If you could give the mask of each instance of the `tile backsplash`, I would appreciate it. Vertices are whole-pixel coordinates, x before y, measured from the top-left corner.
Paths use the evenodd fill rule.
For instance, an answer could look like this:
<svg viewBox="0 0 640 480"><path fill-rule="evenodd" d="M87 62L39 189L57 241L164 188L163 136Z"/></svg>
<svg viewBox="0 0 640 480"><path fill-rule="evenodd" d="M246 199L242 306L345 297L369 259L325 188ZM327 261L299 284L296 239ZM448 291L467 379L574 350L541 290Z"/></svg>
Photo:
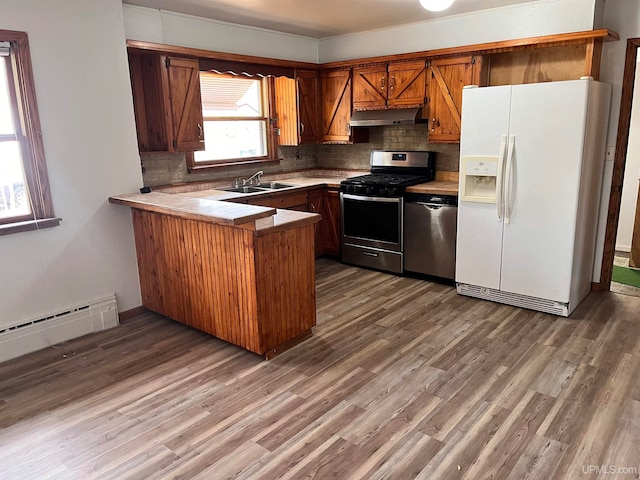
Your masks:
<svg viewBox="0 0 640 480"><path fill-rule="evenodd" d="M317 145L318 168L335 168L368 169L371 150L428 150L438 152L436 156L436 170L443 171L459 171L459 144L428 144L428 126L424 124L377 127L369 127L369 143L350 145L335 145L329 144Z"/></svg>
<svg viewBox="0 0 640 480"><path fill-rule="evenodd" d="M430 150L438 152L436 158L436 171L459 171L459 144L429 144L427 140L428 126L425 124L378 127L370 127L369 132L369 142L360 144L348 145L327 144L280 147L281 162L221 168L190 173L187 170L185 155L160 152L141 154L144 186L153 186L241 177L247 177L259 170L263 170L267 174L272 174L298 170L318 168L353 169L368 170L370 151L375 150Z"/></svg>

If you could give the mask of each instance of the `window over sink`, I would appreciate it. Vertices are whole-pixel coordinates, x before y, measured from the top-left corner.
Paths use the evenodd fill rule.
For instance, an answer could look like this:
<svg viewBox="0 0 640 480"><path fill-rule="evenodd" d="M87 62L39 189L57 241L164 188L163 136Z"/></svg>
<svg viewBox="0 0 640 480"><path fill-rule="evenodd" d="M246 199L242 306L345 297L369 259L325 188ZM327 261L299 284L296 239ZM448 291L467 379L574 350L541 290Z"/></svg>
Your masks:
<svg viewBox="0 0 640 480"><path fill-rule="evenodd" d="M232 164L268 161L275 156L274 130L270 124L269 105L271 79L226 73L204 72L200 71L200 86L202 102L205 150L188 154L191 169Z"/></svg>

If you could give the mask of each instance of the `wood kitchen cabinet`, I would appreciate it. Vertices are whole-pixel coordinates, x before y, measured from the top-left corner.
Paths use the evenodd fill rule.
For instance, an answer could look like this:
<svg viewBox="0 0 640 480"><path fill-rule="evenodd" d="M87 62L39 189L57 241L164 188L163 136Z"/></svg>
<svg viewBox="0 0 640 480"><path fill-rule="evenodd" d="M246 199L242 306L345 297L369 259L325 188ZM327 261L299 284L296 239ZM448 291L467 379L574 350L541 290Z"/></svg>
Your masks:
<svg viewBox="0 0 640 480"><path fill-rule="evenodd" d="M316 256L326 255L335 256L340 256L340 235L341 231L339 190L335 189L326 188L313 191L309 193L309 211L313 213L318 213L322 215L322 220L316 224L315 238L316 246L315 245Z"/></svg>
<svg viewBox="0 0 640 480"><path fill-rule="evenodd" d="M325 255L340 256L341 233L340 196L339 190L333 189L327 189L325 192L325 200L321 211L322 219L321 223L323 232L323 249Z"/></svg>
<svg viewBox="0 0 640 480"><path fill-rule="evenodd" d="M374 66L353 68L353 110L382 109L387 107L404 108L420 106L426 103L426 90L427 82L425 61L395 62Z"/></svg>
<svg viewBox="0 0 640 480"><path fill-rule="evenodd" d="M388 88L387 71L387 65L382 65L354 68L353 71L353 110L380 109L387 107L387 92Z"/></svg>
<svg viewBox="0 0 640 480"><path fill-rule="evenodd" d="M320 81L318 72L310 70L296 70L295 79L284 77L278 77L274 79L275 91L276 112L280 134L278 138L279 145L298 145L308 143L318 143L321 137L320 130Z"/></svg>
<svg viewBox="0 0 640 480"><path fill-rule="evenodd" d="M140 152L164 151L173 152L187 152L205 149L204 139L202 109L199 78L199 60L152 54L140 54L136 52L129 52L130 73L139 148Z"/></svg>
<svg viewBox="0 0 640 480"><path fill-rule="evenodd" d="M306 143L316 143L320 141L321 136L320 105L320 79L317 71L297 70L296 75L297 94L299 118L299 135L301 144Z"/></svg>
<svg viewBox="0 0 640 480"><path fill-rule="evenodd" d="M309 211L308 207L309 201L309 196L307 192L293 191L280 192L276 191L275 192L254 197L248 198L248 203L252 205L257 205L269 207L302 211Z"/></svg>
<svg viewBox="0 0 640 480"><path fill-rule="evenodd" d="M324 237L324 231L323 224L325 221L324 215L321 214L324 209L325 195L325 188L309 192L309 202L308 206L311 213L318 213L322 215L322 220L315 224L315 256L318 257L323 255L324 251L324 245L323 241Z"/></svg>
<svg viewBox="0 0 640 480"><path fill-rule="evenodd" d="M352 110L351 70L330 70L321 72L321 116L322 120L321 129L321 143L351 143L366 142L368 138L368 130L360 128L350 128L350 122Z"/></svg>
<svg viewBox="0 0 640 480"><path fill-rule="evenodd" d="M462 96L462 88L467 85L479 85L483 84L482 56L464 56L458 57L434 60L429 63L429 143L459 143L460 139Z"/></svg>

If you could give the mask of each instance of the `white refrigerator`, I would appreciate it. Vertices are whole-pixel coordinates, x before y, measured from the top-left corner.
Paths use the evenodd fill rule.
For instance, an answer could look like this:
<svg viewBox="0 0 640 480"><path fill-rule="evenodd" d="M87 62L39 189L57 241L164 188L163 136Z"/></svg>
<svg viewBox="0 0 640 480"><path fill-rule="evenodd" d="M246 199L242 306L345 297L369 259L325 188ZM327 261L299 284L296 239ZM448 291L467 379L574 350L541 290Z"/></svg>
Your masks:
<svg viewBox="0 0 640 480"><path fill-rule="evenodd" d="M463 91L460 155L460 182L455 279L458 293L484 299L564 316L568 316L590 291L594 260L598 213L604 162L611 90L609 85L584 78L580 80L479 88L467 86Z"/></svg>

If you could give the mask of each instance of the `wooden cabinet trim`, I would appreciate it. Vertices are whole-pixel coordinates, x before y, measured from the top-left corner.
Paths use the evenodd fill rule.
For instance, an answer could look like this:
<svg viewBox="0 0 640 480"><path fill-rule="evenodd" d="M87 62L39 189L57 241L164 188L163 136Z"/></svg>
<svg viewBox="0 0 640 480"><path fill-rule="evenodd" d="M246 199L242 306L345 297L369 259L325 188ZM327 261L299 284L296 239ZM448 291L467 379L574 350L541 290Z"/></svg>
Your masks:
<svg viewBox="0 0 640 480"><path fill-rule="evenodd" d="M236 54L195 48L177 46L134 40L126 40L127 48L143 52L153 52L166 55L177 55L190 58L201 58L222 60L226 60L241 63L262 64L266 65L309 69L314 70L320 68L319 64L314 63L294 61L247 55Z"/></svg>
<svg viewBox="0 0 640 480"><path fill-rule="evenodd" d="M616 41L620 39L617 33L607 29L599 29L541 36L502 41L492 42L463 46L393 55L389 55L326 63L321 65L322 68L340 68L362 66L378 63L412 60L422 57L432 59L440 57L445 57L475 54L481 55L504 52L517 49L530 48L542 48L550 46L584 44L592 40L601 41Z"/></svg>
<svg viewBox="0 0 640 480"><path fill-rule="evenodd" d="M455 47L357 59L320 64L277 59L255 56L168 45L134 40L127 40L127 47L133 51L171 55L177 55L193 58L204 58L233 61L240 63L249 63L298 68L313 70L323 69L346 68L391 62L414 61L420 58L433 58L455 56L470 54L488 54L505 52L518 49L531 48L541 48L552 46L586 44L591 42L616 41L620 39L617 33L608 29L597 29L575 32L522 38L518 39L484 43Z"/></svg>

